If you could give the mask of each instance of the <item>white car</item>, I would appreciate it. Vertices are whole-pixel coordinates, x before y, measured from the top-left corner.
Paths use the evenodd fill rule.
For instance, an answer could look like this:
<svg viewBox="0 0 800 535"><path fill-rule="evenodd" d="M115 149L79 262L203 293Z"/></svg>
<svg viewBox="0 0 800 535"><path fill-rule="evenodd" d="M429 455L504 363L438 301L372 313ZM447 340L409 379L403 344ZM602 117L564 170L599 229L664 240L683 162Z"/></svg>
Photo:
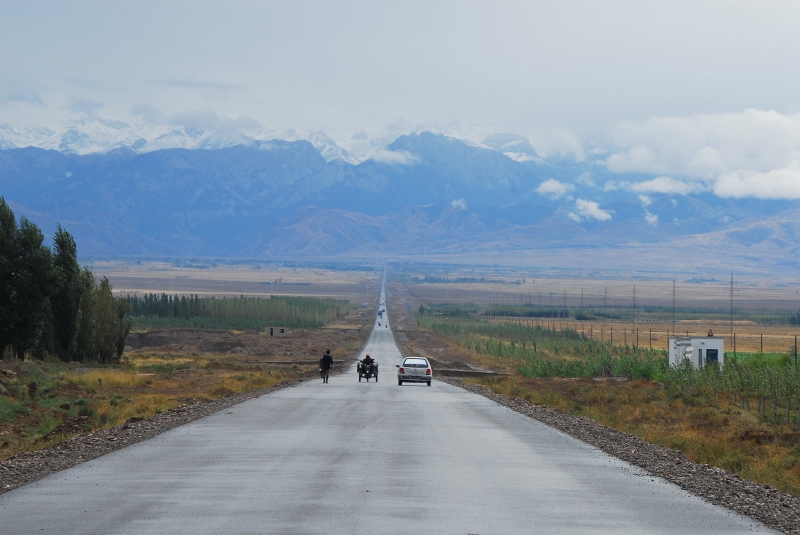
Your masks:
<svg viewBox="0 0 800 535"><path fill-rule="evenodd" d="M405 358L402 365L397 365L398 369L398 385L402 386L404 382L424 382L431 387L432 375L432 367L427 359L419 357L409 357Z"/></svg>

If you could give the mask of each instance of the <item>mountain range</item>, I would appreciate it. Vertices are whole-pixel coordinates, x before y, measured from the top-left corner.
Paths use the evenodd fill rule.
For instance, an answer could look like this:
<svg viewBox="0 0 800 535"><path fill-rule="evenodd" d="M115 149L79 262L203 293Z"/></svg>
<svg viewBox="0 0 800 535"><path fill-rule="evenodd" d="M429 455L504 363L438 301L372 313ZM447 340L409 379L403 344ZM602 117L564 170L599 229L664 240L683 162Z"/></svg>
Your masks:
<svg viewBox="0 0 800 535"><path fill-rule="evenodd" d="M185 128L173 131L173 139L195 139L184 147L157 148L157 136L138 145L132 134L112 150L101 151L112 136L97 140L83 130L71 138L53 137L55 145L23 146L28 133L0 131L0 191L18 215L24 215L52 234L57 222L75 235L82 256L273 258L298 257L396 257L578 268L640 270L664 272L741 271L795 275L800 244L800 203L792 201L726 200L705 192L689 195L647 194L602 186L621 177L611 174L600 160L542 160L524 137L508 134L491 136L478 145L430 132L399 136L385 148L381 157L360 161L320 133L314 139L268 140L203 131L193 138ZM629 176L626 181L653 177Z"/></svg>

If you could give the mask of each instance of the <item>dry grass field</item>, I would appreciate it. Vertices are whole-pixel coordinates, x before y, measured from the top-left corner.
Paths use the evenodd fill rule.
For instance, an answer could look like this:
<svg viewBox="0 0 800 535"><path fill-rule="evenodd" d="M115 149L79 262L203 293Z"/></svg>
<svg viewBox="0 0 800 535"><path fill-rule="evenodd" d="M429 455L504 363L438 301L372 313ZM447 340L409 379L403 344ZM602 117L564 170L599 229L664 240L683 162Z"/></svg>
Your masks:
<svg viewBox="0 0 800 535"><path fill-rule="evenodd" d="M332 298L350 300L352 305L348 314L319 328L289 328L270 337L268 332L190 329L139 329L128 336L126 352L119 362L93 368L86 364L28 360L0 360L0 459L22 452L43 448L77 434L121 424L130 418L144 418L172 409L190 400L206 402L234 393L263 389L282 381L316 374L319 357L329 348L338 362L354 358L369 334L376 311L381 273L373 271L341 271L299 268L259 269L249 265L213 267L181 267L166 263L131 264L119 261L91 265L94 275L108 277L116 294L138 293L198 294L202 296L258 296L283 295Z"/></svg>
<svg viewBox="0 0 800 535"><path fill-rule="evenodd" d="M646 278L602 278L584 279L553 276L532 276L523 272L501 272L445 271L435 276L451 279L484 278L487 282L463 282L408 284L420 298L453 302L518 305L528 303L544 306L590 307L601 308L605 302L608 307L628 308L632 306L634 286L636 287L636 307L657 306L672 306L673 279L664 277ZM739 310L750 311L768 309L797 311L800 307L800 280L780 280L750 277L744 279L734 278L734 307ZM696 307L728 309L730 302L730 280L719 277L712 280L678 278L675 282L677 308ZM424 278L425 272L406 272L405 277Z"/></svg>
<svg viewBox="0 0 800 535"><path fill-rule="evenodd" d="M370 331L375 307L368 309L353 309L351 314L323 328L290 330L283 336L273 337L263 334L187 329L153 331L136 336L129 340L139 346L142 338L150 342L147 347L128 348L120 362L95 368L76 363L0 360L0 389L5 395L0 396L0 459L22 452L42 448L80 433L121 424L130 418L144 418L169 410L191 400L208 402L230 394L266 388L284 380L316 375L318 361L325 349L330 348L336 361L342 362L356 355Z"/></svg>
<svg viewBox="0 0 800 535"><path fill-rule="evenodd" d="M436 277L453 280L482 279L486 282L415 283L414 279L423 279L427 273L410 271L397 278L405 283L401 294L418 305L435 303L474 304L481 306L519 306L527 304L545 307L568 308L574 315L569 319L527 319L558 328L571 328L597 339L610 340L613 336L614 343L666 349L669 334L704 336L710 331L725 338L726 350L734 351L732 332L736 334L736 351L776 353L793 350L795 337L800 335L800 326L772 323L768 321L775 314L797 313L800 309L800 281L751 277L734 279L733 300L734 315L732 323L728 314L731 304L730 280L720 276L715 279L678 278L675 284L675 320L673 324L673 280L667 277L619 279L608 275L593 279L576 279L550 275L532 275L522 270L479 271L454 269L436 272ZM574 320L575 311L595 312L606 311L612 318L581 321ZM636 296L634 309L634 285Z"/></svg>
<svg viewBox="0 0 800 535"><path fill-rule="evenodd" d="M186 267L166 262L129 263L125 262L96 262L90 267L97 277L107 276L116 294L134 293L140 295L146 293L166 293L172 295L197 294L201 296L241 296L268 297L272 295L307 296L350 300L352 303L373 302L378 295L381 273L376 265L375 271L343 271L315 268L293 268L246 264L238 265L231 264L203 267Z"/></svg>

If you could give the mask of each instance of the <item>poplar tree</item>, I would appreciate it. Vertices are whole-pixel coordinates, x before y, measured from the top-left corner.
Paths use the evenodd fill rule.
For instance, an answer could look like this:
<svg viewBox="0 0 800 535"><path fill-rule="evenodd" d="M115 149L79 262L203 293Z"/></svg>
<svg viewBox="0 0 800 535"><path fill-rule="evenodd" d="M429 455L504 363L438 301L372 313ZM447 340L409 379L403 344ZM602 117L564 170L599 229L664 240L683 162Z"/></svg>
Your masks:
<svg viewBox="0 0 800 535"><path fill-rule="evenodd" d="M44 237L39 228L23 216L15 233L14 246L11 250L12 279L9 288L9 316L11 332L11 342L18 359L24 359L25 352L31 349L40 341L44 324L51 312L49 298L53 284L52 256L49 248L43 245Z"/></svg>
<svg viewBox="0 0 800 535"><path fill-rule="evenodd" d="M77 248L73 237L59 226L54 237L54 250L53 261L55 284L53 295L51 299L53 330L53 344L55 352L59 359L63 361L70 361L75 357L77 348L77 337L81 313L80 306L82 294L89 289L85 285L85 278L81 278L81 270L77 260Z"/></svg>
<svg viewBox="0 0 800 535"><path fill-rule="evenodd" d="M0 197L0 360L5 355L5 348L12 342L12 324L11 301L13 288L14 272L12 260L15 254L15 239L17 228L15 216L3 197Z"/></svg>

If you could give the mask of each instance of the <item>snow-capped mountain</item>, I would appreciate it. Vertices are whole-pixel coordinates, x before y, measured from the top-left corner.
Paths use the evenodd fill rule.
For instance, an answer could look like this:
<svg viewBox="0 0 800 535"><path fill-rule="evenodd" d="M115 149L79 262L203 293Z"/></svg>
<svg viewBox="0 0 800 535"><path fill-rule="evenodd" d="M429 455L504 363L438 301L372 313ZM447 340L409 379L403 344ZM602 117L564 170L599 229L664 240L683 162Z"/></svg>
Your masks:
<svg viewBox="0 0 800 535"><path fill-rule="evenodd" d="M537 152L530 142L527 137L518 134L508 133L498 133L489 136L483 140L483 145L501 152L513 160L520 162L525 162L532 161L538 163L543 163L543 160L538 156Z"/></svg>
<svg viewBox="0 0 800 535"><path fill-rule="evenodd" d="M302 133L292 130L282 134L267 128L244 129L222 125L216 128L206 128L194 126L160 124L156 125L136 124L94 116L78 118L56 128L18 128L5 124L0 124L0 150L29 147L35 147L70 154L84 155L96 153L105 153L122 147L141 153L177 148L214 150L239 145L249 145L257 141L285 140L290 141L310 141L328 163L338 159L351 164L358 164L360 160L338 145L324 133L317 131Z"/></svg>
<svg viewBox="0 0 800 535"><path fill-rule="evenodd" d="M800 201L739 200L721 199L708 192L682 196L631 191L601 186L615 178L593 162L541 164L508 154L531 155L532 147L520 136L489 137L481 145L431 132L399 136L385 146L383 156L349 164L353 156L322 133L247 131L224 124L218 128L136 126L108 121L85 120L60 131L1 128L3 146L27 148L0 151L0 194L15 210L50 232L60 223L74 234L84 255L98 255L274 257L284 255L389 255L468 254L494 263L499 255L540 255L553 265L634 266L647 270L757 269L795 272L798 268ZM584 180L588 174L600 185ZM704 246L714 254L703 255Z"/></svg>
<svg viewBox="0 0 800 535"><path fill-rule="evenodd" d="M295 130L291 130L278 138L287 141L300 141L305 140L310 142L328 163L335 160L341 160L350 164L355 165L361 162L361 160L343 148L338 145L325 133L318 131L307 132L305 135L299 134Z"/></svg>

